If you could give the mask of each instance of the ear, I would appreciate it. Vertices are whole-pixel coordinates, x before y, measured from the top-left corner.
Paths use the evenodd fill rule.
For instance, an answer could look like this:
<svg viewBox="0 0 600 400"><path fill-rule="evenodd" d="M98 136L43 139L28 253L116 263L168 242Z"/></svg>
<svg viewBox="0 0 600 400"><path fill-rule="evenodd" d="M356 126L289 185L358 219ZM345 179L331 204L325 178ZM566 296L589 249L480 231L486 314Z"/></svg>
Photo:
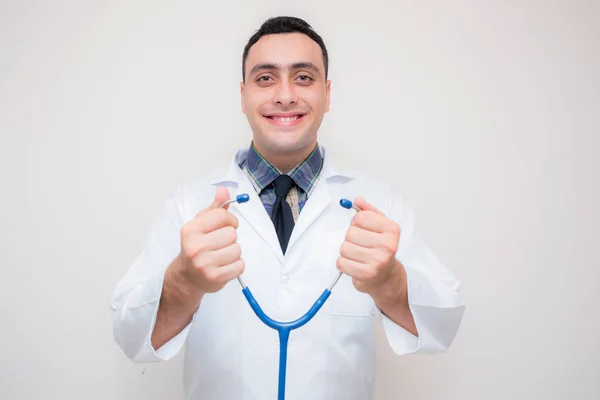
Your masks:
<svg viewBox="0 0 600 400"><path fill-rule="evenodd" d="M331 82L329 79L326 83L326 107L325 112L329 112L330 106L330 94Z"/></svg>
<svg viewBox="0 0 600 400"><path fill-rule="evenodd" d="M240 85L240 90L242 113L246 114L245 103L244 99L245 95L245 87L244 82L241 82Z"/></svg>

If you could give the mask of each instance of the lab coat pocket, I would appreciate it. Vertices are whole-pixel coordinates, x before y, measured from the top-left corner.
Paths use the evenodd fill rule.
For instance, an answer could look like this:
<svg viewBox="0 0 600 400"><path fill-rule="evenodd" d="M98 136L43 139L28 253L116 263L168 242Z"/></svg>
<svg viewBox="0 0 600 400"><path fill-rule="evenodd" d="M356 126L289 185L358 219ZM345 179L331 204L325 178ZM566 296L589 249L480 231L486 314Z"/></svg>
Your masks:
<svg viewBox="0 0 600 400"><path fill-rule="evenodd" d="M352 317L366 317L374 315L374 302L370 296L357 290L354 286L352 280L348 275L342 274L342 275L332 290L330 295L324 306L330 315ZM339 272L335 266L339 255L339 250L343 241L335 240L328 242L329 251L327 251L330 267L334 270L329 270L331 277L331 282Z"/></svg>
<svg viewBox="0 0 600 400"><path fill-rule="evenodd" d="M332 315L351 317L367 317L375 314L373 299L367 294L359 292L352 283L352 279L347 275L342 275L339 281L331 291L331 294L325 303L325 309Z"/></svg>

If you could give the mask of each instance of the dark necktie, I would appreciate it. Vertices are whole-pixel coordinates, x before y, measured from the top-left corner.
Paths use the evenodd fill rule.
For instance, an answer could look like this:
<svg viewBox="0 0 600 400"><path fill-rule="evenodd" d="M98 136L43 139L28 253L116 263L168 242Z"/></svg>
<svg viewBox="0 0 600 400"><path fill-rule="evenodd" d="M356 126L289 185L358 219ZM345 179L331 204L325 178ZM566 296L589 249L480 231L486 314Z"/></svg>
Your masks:
<svg viewBox="0 0 600 400"><path fill-rule="evenodd" d="M271 218L275 227L282 251L285 254L287 247L294 225L294 220L291 208L286 200L287 195L289 191L294 185L293 179L287 175L282 174L277 177L273 183L275 190L276 198L273 207Z"/></svg>

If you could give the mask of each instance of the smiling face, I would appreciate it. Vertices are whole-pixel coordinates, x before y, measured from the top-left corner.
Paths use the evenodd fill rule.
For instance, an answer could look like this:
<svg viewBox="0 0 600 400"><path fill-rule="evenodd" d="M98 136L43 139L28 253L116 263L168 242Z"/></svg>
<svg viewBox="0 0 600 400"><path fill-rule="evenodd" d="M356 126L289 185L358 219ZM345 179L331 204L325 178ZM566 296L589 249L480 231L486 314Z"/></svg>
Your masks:
<svg viewBox="0 0 600 400"><path fill-rule="evenodd" d="M289 160L293 166L308 156L317 143L317 133L325 113L329 111L330 81L326 80L322 53L319 45L307 36L300 33L285 33L263 36L251 47L246 60L246 69L245 82L241 83L242 110L246 115L253 132L253 142L258 151L275 165L278 160Z"/></svg>

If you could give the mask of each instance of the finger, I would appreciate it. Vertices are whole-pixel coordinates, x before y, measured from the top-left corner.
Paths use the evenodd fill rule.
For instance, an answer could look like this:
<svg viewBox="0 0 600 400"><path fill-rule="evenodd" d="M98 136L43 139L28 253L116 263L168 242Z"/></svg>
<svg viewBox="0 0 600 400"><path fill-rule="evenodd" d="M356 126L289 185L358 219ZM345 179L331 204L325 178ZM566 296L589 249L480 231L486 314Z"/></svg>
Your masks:
<svg viewBox="0 0 600 400"><path fill-rule="evenodd" d="M238 277L243 273L245 266L244 262L241 258L228 265L224 266L217 269L216 276L218 280L223 282L227 282Z"/></svg>
<svg viewBox="0 0 600 400"><path fill-rule="evenodd" d="M376 248L380 247L383 241L383 234L377 233L367 230L355 225L351 225L349 228L345 237L345 240L365 248Z"/></svg>
<svg viewBox="0 0 600 400"><path fill-rule="evenodd" d="M238 227L239 222L236 216L224 209L217 208L200 215L188 223L186 229L190 233L203 233L205 234L227 226Z"/></svg>
<svg viewBox="0 0 600 400"><path fill-rule="evenodd" d="M363 197L359 196L355 198L354 205L355 205L362 210L367 211L371 211L377 213L381 215L385 214L379 210L373 205L367 202Z"/></svg>
<svg viewBox="0 0 600 400"><path fill-rule="evenodd" d="M217 269L221 267L232 263L241 258L241 249L239 244L235 243L224 248L213 251L199 253L192 258L192 264L194 268L200 271L211 280L213 280Z"/></svg>
<svg viewBox="0 0 600 400"><path fill-rule="evenodd" d="M210 253L210 257L212 261L211 264L217 267L222 267L230 264L240 259L241 255L241 248L239 244L235 243L221 249L216 250Z"/></svg>
<svg viewBox="0 0 600 400"><path fill-rule="evenodd" d="M232 226L226 226L202 235L191 235L183 238L182 246L191 250L194 257L198 252L212 251L226 247L236 242L237 238L237 234L236 229Z"/></svg>
<svg viewBox="0 0 600 400"><path fill-rule="evenodd" d="M196 218L197 218L211 211L212 210L220 208L221 204L226 201L230 199L230 197L228 189L224 187L217 187L215 193L213 201L209 206L203 209L196 214ZM229 205L223 207L223 209L228 210Z"/></svg>
<svg viewBox="0 0 600 400"><path fill-rule="evenodd" d="M345 258L363 264L368 264L372 258L370 250L347 241L342 244L340 251L340 255Z"/></svg>
<svg viewBox="0 0 600 400"><path fill-rule="evenodd" d="M344 257L339 257L336 263L336 266L339 271L353 278L360 279L364 279L368 274L368 266L358 262L348 259Z"/></svg>
<svg viewBox="0 0 600 400"><path fill-rule="evenodd" d="M208 208L209 209L214 209L219 208L222 203L230 199L230 197L228 189L224 187L217 187L215 194L215 196L213 202ZM227 209L229 207L227 206L223 208Z"/></svg>
<svg viewBox="0 0 600 400"><path fill-rule="evenodd" d="M382 233L386 232L386 227L388 220L382 215L374 211L369 210L359 211L353 218L350 225L356 226L371 232Z"/></svg>

